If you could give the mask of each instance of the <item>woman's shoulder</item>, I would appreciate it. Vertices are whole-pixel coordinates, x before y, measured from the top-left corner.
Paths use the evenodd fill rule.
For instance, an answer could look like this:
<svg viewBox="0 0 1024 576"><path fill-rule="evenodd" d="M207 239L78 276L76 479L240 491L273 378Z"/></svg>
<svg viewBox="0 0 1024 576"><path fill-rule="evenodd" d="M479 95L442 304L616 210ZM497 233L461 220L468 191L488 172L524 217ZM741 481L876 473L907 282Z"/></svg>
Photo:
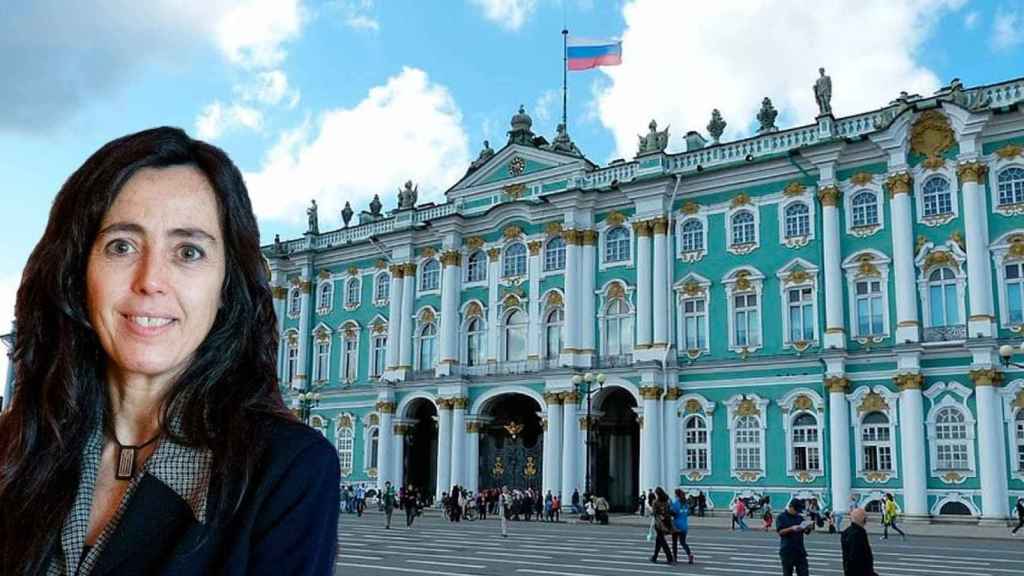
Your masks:
<svg viewBox="0 0 1024 576"><path fill-rule="evenodd" d="M262 461L265 469L283 471L291 468L294 463L299 462L313 470L324 467L337 466L337 455L329 441L319 432L299 422L279 417L272 417L265 422L265 447Z"/></svg>

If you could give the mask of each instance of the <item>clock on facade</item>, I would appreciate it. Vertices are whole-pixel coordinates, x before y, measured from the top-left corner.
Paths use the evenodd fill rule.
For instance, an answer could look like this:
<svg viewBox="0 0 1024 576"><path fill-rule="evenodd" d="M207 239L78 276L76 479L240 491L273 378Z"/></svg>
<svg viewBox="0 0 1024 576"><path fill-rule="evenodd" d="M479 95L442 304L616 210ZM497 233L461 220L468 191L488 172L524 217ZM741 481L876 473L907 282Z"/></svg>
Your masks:
<svg viewBox="0 0 1024 576"><path fill-rule="evenodd" d="M522 157L516 156L512 158L509 164L509 173L513 176L518 176L523 174L525 170L526 166L526 161Z"/></svg>

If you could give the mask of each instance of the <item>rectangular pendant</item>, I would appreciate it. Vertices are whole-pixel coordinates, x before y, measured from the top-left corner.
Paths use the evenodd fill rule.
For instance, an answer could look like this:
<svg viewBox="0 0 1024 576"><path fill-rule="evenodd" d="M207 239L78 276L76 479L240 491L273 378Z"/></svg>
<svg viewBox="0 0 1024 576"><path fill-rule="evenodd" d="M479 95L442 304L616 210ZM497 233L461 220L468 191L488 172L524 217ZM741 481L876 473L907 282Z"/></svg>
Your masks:
<svg viewBox="0 0 1024 576"><path fill-rule="evenodd" d="M119 480L126 480L131 479L134 468L134 461L136 452L136 448L125 448L119 447L118 467L116 473L116 478Z"/></svg>

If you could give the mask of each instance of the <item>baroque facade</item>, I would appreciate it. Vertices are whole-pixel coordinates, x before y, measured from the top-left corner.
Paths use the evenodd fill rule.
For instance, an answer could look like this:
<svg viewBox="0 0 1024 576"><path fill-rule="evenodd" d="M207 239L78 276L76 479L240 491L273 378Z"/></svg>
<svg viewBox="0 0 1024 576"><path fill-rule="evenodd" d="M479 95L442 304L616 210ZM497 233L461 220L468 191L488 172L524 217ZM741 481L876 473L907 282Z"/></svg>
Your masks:
<svg viewBox="0 0 1024 576"><path fill-rule="evenodd" d="M1004 520L1024 488L1024 371L1002 364L999 345L1020 343L1024 321L1024 79L967 89L955 81L932 96L903 95L880 110L837 119L826 101L815 124L788 129L774 127L775 111L766 98L757 135L736 142L719 142L724 122L715 110L708 143L694 131L686 135L686 152L666 153L668 133L652 123L634 159L597 166L582 156L562 126L552 143L532 133L530 116L519 110L504 148L485 148L440 205L419 205L411 182L399 191L399 208L384 215L378 202L353 225L319 234L314 206L307 235L266 247L281 330L279 373L283 386L321 394L310 421L339 448L345 482L415 483L438 495L456 483L475 490L500 484L528 485L568 497L592 479L593 489L625 509L642 488L683 486L709 494L712 507L726 507L736 495L768 495L776 507L797 495L845 509L851 495L869 507L889 491L910 518L964 513L981 519Z"/></svg>

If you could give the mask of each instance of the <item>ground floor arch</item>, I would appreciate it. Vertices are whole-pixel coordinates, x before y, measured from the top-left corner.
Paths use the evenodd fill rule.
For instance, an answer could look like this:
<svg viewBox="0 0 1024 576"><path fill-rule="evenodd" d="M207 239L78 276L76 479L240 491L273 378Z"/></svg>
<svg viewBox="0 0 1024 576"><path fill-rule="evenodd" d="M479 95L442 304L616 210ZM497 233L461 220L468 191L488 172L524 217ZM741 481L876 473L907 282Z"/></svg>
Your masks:
<svg viewBox="0 0 1024 576"><path fill-rule="evenodd" d="M592 428L590 433L591 451L590 465L592 484L595 495L605 497L613 511L635 511L640 488L639 483L640 457L640 428L635 397L627 390L619 387L612 387L595 394L592 404Z"/></svg>
<svg viewBox="0 0 1024 576"><path fill-rule="evenodd" d="M533 396L515 392L494 396L481 406L476 418L478 425L479 461L475 471L478 489L500 488L504 486L516 489L532 488L539 491L542 487L545 432L540 404Z"/></svg>
<svg viewBox="0 0 1024 576"><path fill-rule="evenodd" d="M400 436L399 440L403 443L401 470L403 471L403 482L405 486L412 486L428 497L435 494L436 489L438 441L437 410L433 402L425 398L416 398L406 406L404 419L407 423L404 436Z"/></svg>

